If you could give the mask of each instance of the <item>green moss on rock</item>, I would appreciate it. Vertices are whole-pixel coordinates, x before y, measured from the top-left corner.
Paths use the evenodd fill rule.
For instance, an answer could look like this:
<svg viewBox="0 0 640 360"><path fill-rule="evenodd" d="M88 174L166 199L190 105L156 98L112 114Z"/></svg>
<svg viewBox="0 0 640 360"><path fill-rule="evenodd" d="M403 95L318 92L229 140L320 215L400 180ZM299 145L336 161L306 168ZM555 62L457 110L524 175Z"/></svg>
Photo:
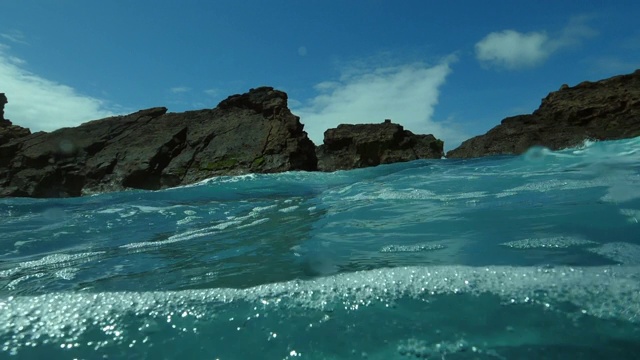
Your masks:
<svg viewBox="0 0 640 360"><path fill-rule="evenodd" d="M214 171L233 168L237 165L238 161L234 158L224 158L217 161L201 163L200 168L201 170Z"/></svg>
<svg viewBox="0 0 640 360"><path fill-rule="evenodd" d="M252 165L253 168L261 166L265 161L264 156L261 156L253 160Z"/></svg>

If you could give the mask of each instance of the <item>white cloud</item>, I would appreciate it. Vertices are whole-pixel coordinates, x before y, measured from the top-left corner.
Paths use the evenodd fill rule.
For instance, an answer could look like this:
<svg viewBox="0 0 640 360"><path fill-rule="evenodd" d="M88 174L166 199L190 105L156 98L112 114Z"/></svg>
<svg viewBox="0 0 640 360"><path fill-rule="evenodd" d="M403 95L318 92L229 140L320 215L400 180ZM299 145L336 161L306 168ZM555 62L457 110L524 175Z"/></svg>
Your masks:
<svg viewBox="0 0 640 360"><path fill-rule="evenodd" d="M320 83L314 87L319 94L302 106L291 111L300 116L310 138L317 144L322 144L325 130L335 127L340 124L381 123L387 118L402 125L407 129L417 134L432 134L448 143L457 143L467 137L462 133L433 120L434 109L438 101L439 89L451 71L450 63L454 61L454 57L449 57L437 65L431 67L424 64L409 64L398 66L371 68L351 68L345 71L339 81L328 81Z"/></svg>
<svg viewBox="0 0 640 360"><path fill-rule="evenodd" d="M98 99L80 94L74 88L52 81L48 80L30 72L24 68L25 61L7 54L10 49L8 46L0 44L0 92L5 92L9 102L5 107L5 117L11 120L14 124L29 128L33 131L51 131L63 127L75 126L87 121L112 115L112 112L105 108L104 102Z"/></svg>
<svg viewBox="0 0 640 360"><path fill-rule="evenodd" d="M169 91L175 94L189 92L191 89L188 87L183 86L180 86L176 87L172 87Z"/></svg>
<svg viewBox="0 0 640 360"><path fill-rule="evenodd" d="M495 32L488 35L475 45L476 54L476 58L482 62L501 67L512 69L531 67L538 65L546 60L550 54L547 46L548 40L548 36L544 33L529 33L525 34L510 30L506 30L501 32Z"/></svg>
<svg viewBox="0 0 640 360"><path fill-rule="evenodd" d="M475 44L476 58L484 64L511 70L534 67L543 63L555 52L561 49L578 45L585 39L596 35L596 31L587 26L588 16L573 17L567 25L557 34L550 36L544 31L523 33L512 30L507 30L491 33Z"/></svg>

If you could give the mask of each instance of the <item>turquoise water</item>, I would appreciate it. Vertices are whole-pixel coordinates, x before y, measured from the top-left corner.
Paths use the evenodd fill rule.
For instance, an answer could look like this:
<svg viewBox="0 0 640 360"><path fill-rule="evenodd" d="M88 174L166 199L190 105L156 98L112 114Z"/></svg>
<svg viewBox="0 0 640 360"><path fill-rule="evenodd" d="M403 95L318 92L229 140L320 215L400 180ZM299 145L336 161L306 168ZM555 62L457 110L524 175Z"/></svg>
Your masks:
<svg viewBox="0 0 640 360"><path fill-rule="evenodd" d="M215 178L199 184L156 192L132 191L69 199L0 199L0 358L34 359L482 359L637 359L640 343L640 138L594 143L558 152L534 148L523 156L462 160L425 160L336 173L291 173Z"/></svg>

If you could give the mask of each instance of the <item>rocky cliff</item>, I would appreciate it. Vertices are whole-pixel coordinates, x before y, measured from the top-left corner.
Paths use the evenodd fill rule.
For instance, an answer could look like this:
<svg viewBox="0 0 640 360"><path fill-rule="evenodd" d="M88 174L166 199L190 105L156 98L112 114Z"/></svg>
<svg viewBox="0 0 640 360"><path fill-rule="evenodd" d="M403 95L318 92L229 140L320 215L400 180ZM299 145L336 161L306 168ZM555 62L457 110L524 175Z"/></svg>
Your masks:
<svg viewBox="0 0 640 360"><path fill-rule="evenodd" d="M583 82L571 88L564 84L558 91L550 93L542 102L540 107L530 115L522 115L506 118L498 125L485 134L465 141L457 148L446 153L448 158L465 158L504 154L519 154L536 145L547 147L553 150L574 146L587 139L598 140L610 140L640 136L640 69L631 74L618 76L595 82Z"/></svg>
<svg viewBox="0 0 640 360"><path fill-rule="evenodd" d="M19 126L13 125L11 121L4 118L4 107L8 102L6 95L4 93L0 93L0 145L2 145L9 142L10 140L20 138L26 136L30 134L30 130Z"/></svg>
<svg viewBox="0 0 640 360"><path fill-rule="evenodd" d="M125 116L118 116L89 122L74 128L67 128L48 133L42 132L12 139L0 146L0 196L58 197L77 196L94 192L115 191L127 188L146 189L158 189L192 183L217 175L234 175L248 173L267 173L294 170L316 170L317 164L314 145L308 138L298 117L293 115L287 107L287 94L269 87L260 87L245 94L230 96L213 109L168 114L166 108L161 107L144 110Z"/></svg>
<svg viewBox="0 0 640 360"><path fill-rule="evenodd" d="M443 142L432 135L416 135L409 131L404 129L401 125L392 123L389 119L380 124L364 124L350 125L344 124L332 129L325 131L323 145L318 146L316 152L318 160L318 170L325 171L345 170L413 160L427 158L440 158L444 155L443 150Z"/></svg>

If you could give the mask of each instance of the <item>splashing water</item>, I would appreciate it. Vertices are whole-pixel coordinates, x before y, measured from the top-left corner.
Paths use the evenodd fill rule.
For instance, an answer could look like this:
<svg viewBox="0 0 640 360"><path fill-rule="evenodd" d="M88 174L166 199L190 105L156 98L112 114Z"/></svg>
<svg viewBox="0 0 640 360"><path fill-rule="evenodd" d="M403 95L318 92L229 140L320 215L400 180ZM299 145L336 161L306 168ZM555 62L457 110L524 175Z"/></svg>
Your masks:
<svg viewBox="0 0 640 360"><path fill-rule="evenodd" d="M418 161L336 173L291 173L214 178L198 184L156 192L132 191L69 199L0 199L0 345L0 357L61 359L82 358L153 359L189 358L224 359L513 359L636 359L640 343L640 138L589 144L557 152L536 148L519 157Z"/></svg>

